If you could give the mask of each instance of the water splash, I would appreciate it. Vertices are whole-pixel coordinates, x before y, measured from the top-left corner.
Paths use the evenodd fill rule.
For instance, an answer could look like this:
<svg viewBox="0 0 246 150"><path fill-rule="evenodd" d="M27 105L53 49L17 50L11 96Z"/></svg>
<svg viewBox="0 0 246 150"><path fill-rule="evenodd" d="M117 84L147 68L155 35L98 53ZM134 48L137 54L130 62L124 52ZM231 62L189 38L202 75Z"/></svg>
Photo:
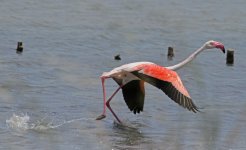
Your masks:
<svg viewBox="0 0 246 150"><path fill-rule="evenodd" d="M53 122L53 120L49 121L47 121L47 116L44 117L40 120L35 121L37 122L31 122L30 120L30 116L29 116L26 114L17 115L14 113L10 118L6 120L7 127L12 129L21 130L32 130L41 131L50 129L54 129L62 126L66 124L72 123L72 122L85 120L88 121L88 120L92 120L92 118L83 118L73 119L68 121L64 121L61 123L55 125ZM94 121L94 118L93 119Z"/></svg>
<svg viewBox="0 0 246 150"><path fill-rule="evenodd" d="M5 121L7 122L6 123L9 128L13 128L25 130L29 129L29 123L28 123L30 119L30 118L26 113L25 115L23 114L20 116L19 116L14 113L10 119Z"/></svg>

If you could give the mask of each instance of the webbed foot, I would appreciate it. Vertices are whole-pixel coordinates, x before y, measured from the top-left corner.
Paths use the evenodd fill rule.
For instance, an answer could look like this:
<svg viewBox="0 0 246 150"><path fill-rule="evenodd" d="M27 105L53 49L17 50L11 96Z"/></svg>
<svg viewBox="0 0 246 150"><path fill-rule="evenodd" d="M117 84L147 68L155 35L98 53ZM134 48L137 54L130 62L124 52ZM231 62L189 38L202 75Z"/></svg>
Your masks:
<svg viewBox="0 0 246 150"><path fill-rule="evenodd" d="M101 120L107 117L106 116L106 115L103 114L99 116L95 119L97 120Z"/></svg>

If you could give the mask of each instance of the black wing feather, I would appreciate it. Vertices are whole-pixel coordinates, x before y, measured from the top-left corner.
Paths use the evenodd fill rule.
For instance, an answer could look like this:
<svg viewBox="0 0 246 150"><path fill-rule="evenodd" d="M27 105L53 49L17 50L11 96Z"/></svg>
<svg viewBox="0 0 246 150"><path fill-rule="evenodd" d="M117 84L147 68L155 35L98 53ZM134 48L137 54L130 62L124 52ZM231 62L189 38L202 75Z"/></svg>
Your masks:
<svg viewBox="0 0 246 150"><path fill-rule="evenodd" d="M144 103L145 92L144 89L144 81L138 80L134 80L129 82L122 87L122 91L124 99L128 107L134 114L139 113L142 111L143 111Z"/></svg>
<svg viewBox="0 0 246 150"><path fill-rule="evenodd" d="M134 71L133 74L142 80L143 80L156 87L160 89L169 97L174 101L185 108L187 108L189 110L194 112L195 114L198 110L199 111L195 104L192 101L192 99L184 95L175 88L170 82L161 80L158 79L147 75L139 72L138 71Z"/></svg>

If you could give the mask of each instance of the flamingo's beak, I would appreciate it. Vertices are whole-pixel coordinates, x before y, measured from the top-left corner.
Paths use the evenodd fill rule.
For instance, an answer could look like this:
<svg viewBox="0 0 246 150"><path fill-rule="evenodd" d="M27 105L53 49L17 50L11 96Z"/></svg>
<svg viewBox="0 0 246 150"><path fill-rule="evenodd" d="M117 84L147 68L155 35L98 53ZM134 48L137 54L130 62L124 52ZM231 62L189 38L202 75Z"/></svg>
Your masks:
<svg viewBox="0 0 246 150"><path fill-rule="evenodd" d="M223 53L225 53L225 49L223 44L219 42L213 42L214 46L219 49L221 49Z"/></svg>
<svg viewBox="0 0 246 150"><path fill-rule="evenodd" d="M224 45L220 45L215 48L217 48L221 49L224 54L225 52L225 50Z"/></svg>

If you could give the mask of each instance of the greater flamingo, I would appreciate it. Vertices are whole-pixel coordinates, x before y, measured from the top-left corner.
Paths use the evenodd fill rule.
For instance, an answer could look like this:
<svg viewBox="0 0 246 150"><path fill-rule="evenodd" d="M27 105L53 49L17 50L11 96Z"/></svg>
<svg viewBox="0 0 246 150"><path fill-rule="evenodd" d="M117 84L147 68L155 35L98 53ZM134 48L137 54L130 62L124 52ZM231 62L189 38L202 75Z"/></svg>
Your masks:
<svg viewBox="0 0 246 150"><path fill-rule="evenodd" d="M144 86L144 81L162 90L167 96L180 105L195 113L199 111L197 107L193 102L188 92L184 86L178 74L174 71L180 68L194 59L198 54L204 50L209 49L216 48L221 49L223 53L225 53L225 49L223 44L219 42L211 40L207 42L200 48L193 53L185 60L173 66L165 67L160 66L151 62L136 62L123 65L112 70L108 72L105 72L100 76L102 84L104 105L102 114L95 119L100 120L106 117L106 105L120 124L121 122L117 115L115 114L110 105L110 102L119 90L122 89L123 96L126 103L128 107L134 114L139 113L143 110L145 93ZM111 78L116 81L119 86L109 99L106 102L106 95L104 83L106 79Z"/></svg>

